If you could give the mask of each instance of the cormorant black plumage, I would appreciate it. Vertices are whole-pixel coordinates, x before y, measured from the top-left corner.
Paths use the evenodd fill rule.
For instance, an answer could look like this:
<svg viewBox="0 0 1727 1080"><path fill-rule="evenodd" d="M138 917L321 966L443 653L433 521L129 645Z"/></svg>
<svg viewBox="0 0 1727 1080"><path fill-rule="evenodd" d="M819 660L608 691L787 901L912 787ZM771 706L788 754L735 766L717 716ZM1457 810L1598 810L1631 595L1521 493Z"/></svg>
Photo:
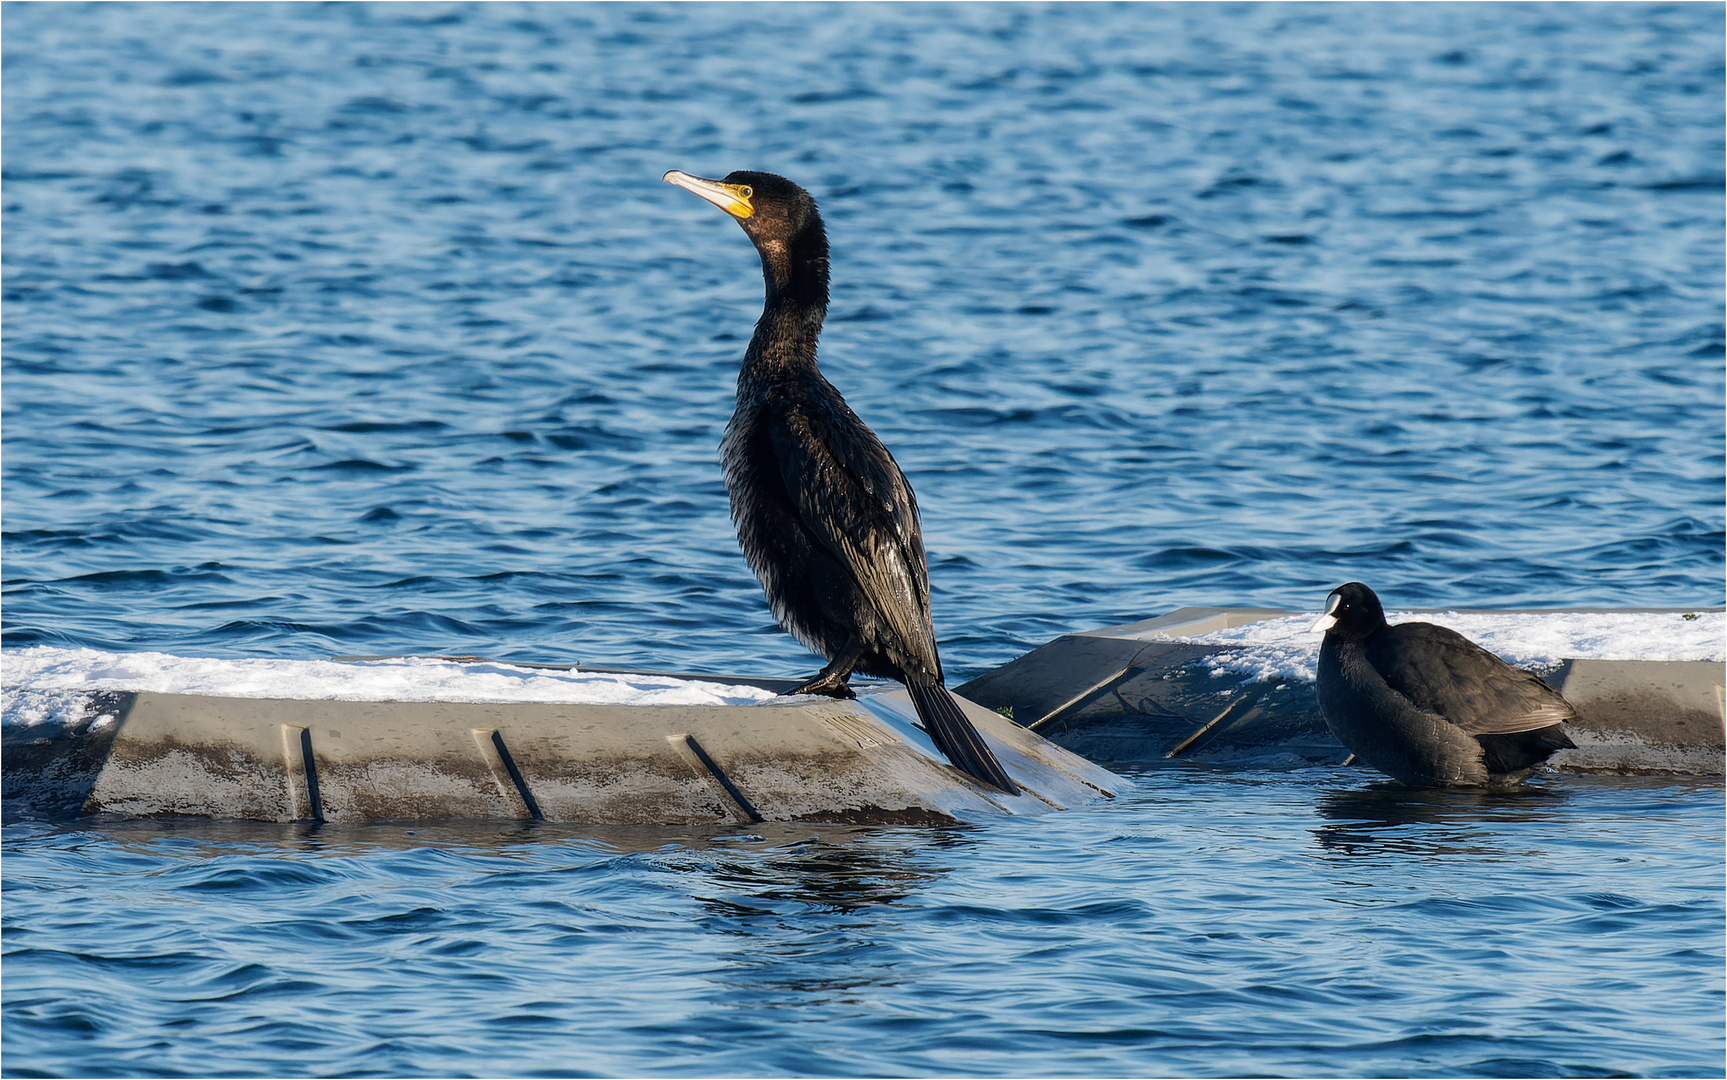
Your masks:
<svg viewBox="0 0 1727 1080"><path fill-rule="evenodd" d="M1531 673L1514 667L1451 629L1420 621L1388 625L1379 599L1368 586L1352 581L1334 590L1313 630L1325 632L1318 663L1317 692L1326 723L1336 737L1366 763L1399 780L1418 786L1476 785L1515 778L1572 743L1562 725L1577 715L1565 698Z"/></svg>
<svg viewBox="0 0 1727 1080"><path fill-rule="evenodd" d="M712 202L736 218L760 254L766 293L764 308L739 372L736 409L721 443L721 458L740 545L782 627L829 664L794 692L852 697L847 681L853 672L894 678L905 684L926 731L949 760L969 775L1011 794L1019 790L947 691L931 619L926 560L915 494L889 452L818 370L816 350L828 303L828 243L814 199L801 187L772 173L737 171L716 182L671 170L663 178Z"/></svg>

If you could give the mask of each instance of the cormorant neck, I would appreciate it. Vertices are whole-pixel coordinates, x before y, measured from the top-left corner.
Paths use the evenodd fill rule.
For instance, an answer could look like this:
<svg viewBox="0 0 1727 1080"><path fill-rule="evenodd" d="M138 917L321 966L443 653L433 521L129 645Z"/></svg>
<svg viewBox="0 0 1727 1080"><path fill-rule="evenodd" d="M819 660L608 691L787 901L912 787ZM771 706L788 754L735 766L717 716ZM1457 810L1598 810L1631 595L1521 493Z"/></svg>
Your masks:
<svg viewBox="0 0 1727 1080"><path fill-rule="evenodd" d="M816 343L822 328L828 303L828 245L820 218L816 218L790 238L765 237L755 243L761 256L766 302L746 359L746 367L774 367L815 364Z"/></svg>

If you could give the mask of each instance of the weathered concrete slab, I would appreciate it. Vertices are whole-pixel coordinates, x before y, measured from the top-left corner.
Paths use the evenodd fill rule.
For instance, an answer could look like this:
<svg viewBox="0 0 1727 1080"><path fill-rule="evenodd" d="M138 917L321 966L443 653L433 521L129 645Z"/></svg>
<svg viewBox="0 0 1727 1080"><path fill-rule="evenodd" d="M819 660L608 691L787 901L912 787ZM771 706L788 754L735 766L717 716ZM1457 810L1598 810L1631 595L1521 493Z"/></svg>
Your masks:
<svg viewBox="0 0 1727 1080"><path fill-rule="evenodd" d="M1569 660L1545 679L1562 692L1579 712L1580 722L1568 726L1579 749L1563 751L1553 760L1561 767L1615 771L1666 771L1711 775L1722 774L1727 748L1723 719L1727 714L1727 687L1722 665L1705 661L1643 661Z"/></svg>
<svg viewBox="0 0 1727 1080"><path fill-rule="evenodd" d="M458 818L514 818L611 825L688 825L782 821L918 821L1048 812L1112 795L1121 779L975 705L961 703L1025 793L1009 798L951 767L911 720L913 711L903 691L875 690L853 703L800 697L751 706L566 705L373 702L232 698L146 693L108 695L99 702L112 723L6 732L4 776L7 815L183 815L275 821Z"/></svg>
<svg viewBox="0 0 1727 1080"><path fill-rule="evenodd" d="M68 723L53 723L21 728L0 727L0 812L5 820L13 819L13 808L26 809L35 816L62 818L78 814L85 805L107 759L119 717L127 715L137 695L129 692L104 691L88 693L82 715Z"/></svg>
<svg viewBox="0 0 1727 1080"><path fill-rule="evenodd" d="M1180 758L1275 767L1341 763L1351 756L1326 730L1312 683L1249 682L1210 674L1217 661L1238 646L1172 641L1291 614L1273 609L1187 608L1156 618L1061 637L955 689L970 700L1010 715L1014 721L1083 756L1108 765L1145 767ZM1580 721L1570 727L1579 749L1556 754L1552 764L1566 769L1611 771L1670 771L1709 775L1727 773L1723 734L1727 708L1722 664L1708 662L1614 661L1570 659L1544 677L1579 710Z"/></svg>

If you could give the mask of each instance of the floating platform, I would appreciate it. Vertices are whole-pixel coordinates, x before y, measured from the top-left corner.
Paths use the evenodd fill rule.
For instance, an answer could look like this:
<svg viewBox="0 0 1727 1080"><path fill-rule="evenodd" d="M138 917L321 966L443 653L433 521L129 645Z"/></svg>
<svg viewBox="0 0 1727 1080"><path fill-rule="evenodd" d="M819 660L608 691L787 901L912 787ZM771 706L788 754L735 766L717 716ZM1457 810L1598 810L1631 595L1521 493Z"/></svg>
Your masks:
<svg viewBox="0 0 1727 1080"><path fill-rule="evenodd" d="M752 705L629 705L291 700L112 691L90 691L75 722L8 726L4 732L4 795L6 819L104 814L230 818L283 822L451 818L528 819L602 825L733 825L766 821L922 822L1047 813L1114 795L1122 779L977 705L961 705L1023 792L1009 797L950 766L913 720L915 713L903 689L876 686L852 702L802 696Z"/></svg>
<svg viewBox="0 0 1727 1080"><path fill-rule="evenodd" d="M1094 762L1120 767L1148 767L1183 760L1240 763L1272 768L1344 763L1351 755L1324 726L1313 682L1294 679L1249 679L1228 670L1230 657L1248 646L1191 639L1296 613L1268 609L1184 607L1162 617L1063 636L954 690ZM1567 728L1578 749L1559 752L1549 763L1561 769L1723 775L1727 696L1723 663L1712 661L1565 659L1541 675L1572 702L1580 718ZM1507 615L1646 614L1545 611Z"/></svg>
<svg viewBox="0 0 1727 1080"><path fill-rule="evenodd" d="M1187 760L1277 769L1342 764L1351 757L1323 725L1311 676L1251 675L1254 644L1231 643L1229 631L1292 615L1267 608L1184 608L1158 618L1063 636L956 689L963 707L1024 793L1008 797L950 766L918 725L906 692L891 684L862 686L855 702L808 697L695 704L317 700L83 689L47 691L76 699L49 721L4 725L4 815L60 818L94 814L199 816L289 822L448 818L530 819L600 825L733 825L764 821L913 822L1046 813L1110 797L1126 783L1101 765L1143 767ZM1718 661L1573 659L1547 664L1541 672L1580 712L1568 731L1578 746L1551 759L1558 769L1723 775L1727 688ZM340 683L361 668L310 661L320 671L294 686L358 697ZM789 679L679 675L729 684L760 698L793 688ZM1311 659L1318 640L1267 624L1288 655ZM577 673L656 678L666 673L580 667ZM1704 654L1717 652L1702 623Z"/></svg>

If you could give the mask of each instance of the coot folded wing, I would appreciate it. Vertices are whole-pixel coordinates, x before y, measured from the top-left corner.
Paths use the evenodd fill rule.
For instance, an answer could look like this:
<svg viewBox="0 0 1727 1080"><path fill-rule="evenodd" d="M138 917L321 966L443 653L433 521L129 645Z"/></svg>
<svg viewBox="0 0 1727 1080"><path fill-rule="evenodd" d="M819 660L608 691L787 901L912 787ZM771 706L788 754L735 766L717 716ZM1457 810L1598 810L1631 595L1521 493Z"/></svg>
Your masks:
<svg viewBox="0 0 1727 1080"><path fill-rule="evenodd" d="M1512 666L1455 631L1434 624L1417 622L1391 625L1366 640L1367 659L1391 687L1421 710L1438 714L1463 731L1473 735L1511 734L1537 730L1576 719L1576 713L1560 694L1531 673Z"/></svg>

